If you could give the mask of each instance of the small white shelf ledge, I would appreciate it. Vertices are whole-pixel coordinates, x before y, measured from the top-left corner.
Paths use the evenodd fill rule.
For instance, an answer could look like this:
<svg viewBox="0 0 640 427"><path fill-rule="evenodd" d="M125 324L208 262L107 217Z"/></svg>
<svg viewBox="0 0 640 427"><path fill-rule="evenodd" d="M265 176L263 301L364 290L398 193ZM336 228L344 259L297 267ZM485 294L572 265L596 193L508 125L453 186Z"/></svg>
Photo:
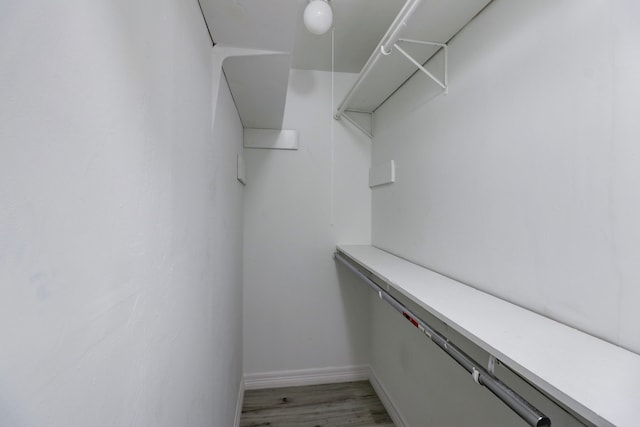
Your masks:
<svg viewBox="0 0 640 427"><path fill-rule="evenodd" d="M634 353L475 289L371 246L355 245L340 245L336 250L345 255L388 285L492 355L546 393L598 426L640 426L640 355Z"/></svg>
<svg viewBox="0 0 640 427"><path fill-rule="evenodd" d="M354 118L354 114L367 114L372 116L376 109L382 104L417 71L421 71L446 93L448 89L447 46L445 42L449 40L488 4L491 0L458 0L454 2L447 0L407 0L395 19L361 71L357 80L338 107L334 115L336 119L345 118L360 130L372 138L373 132L372 126L364 127ZM429 69L424 65L442 49L444 53L442 64L438 64L437 71Z"/></svg>

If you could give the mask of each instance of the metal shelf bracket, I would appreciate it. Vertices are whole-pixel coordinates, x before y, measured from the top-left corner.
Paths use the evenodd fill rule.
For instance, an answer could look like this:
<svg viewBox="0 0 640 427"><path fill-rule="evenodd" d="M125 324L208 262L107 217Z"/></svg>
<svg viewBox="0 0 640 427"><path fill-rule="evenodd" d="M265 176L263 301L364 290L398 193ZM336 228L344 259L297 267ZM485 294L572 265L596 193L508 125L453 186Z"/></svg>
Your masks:
<svg viewBox="0 0 640 427"><path fill-rule="evenodd" d="M423 0L407 0L401 10L383 38L361 71L357 80L346 95L334 114L334 118L338 120L343 116L347 117L348 121L368 136L372 138L373 132L373 125L371 119L371 126L363 126L352 118L346 116L346 112L360 112L349 108L349 103L363 82L368 76L381 58L390 55L394 48L403 55L419 70L425 74L444 90L444 94L448 93L448 48L446 44L442 43L401 38L401 34L407 26L408 22ZM441 78L437 77L423 66L426 62L422 64L417 61L399 45L403 43L418 44L438 47L443 50L444 56L444 74ZM377 107L372 108L374 109L365 112L373 117L373 113ZM436 55L440 50L436 50Z"/></svg>
<svg viewBox="0 0 640 427"><path fill-rule="evenodd" d="M412 57L395 42L394 47L402 54L415 66L441 87L446 95L448 92L448 46L443 43L405 39L398 39L398 42L427 45L432 46L437 46L444 50L444 74L442 79L437 78L434 74L429 71Z"/></svg>

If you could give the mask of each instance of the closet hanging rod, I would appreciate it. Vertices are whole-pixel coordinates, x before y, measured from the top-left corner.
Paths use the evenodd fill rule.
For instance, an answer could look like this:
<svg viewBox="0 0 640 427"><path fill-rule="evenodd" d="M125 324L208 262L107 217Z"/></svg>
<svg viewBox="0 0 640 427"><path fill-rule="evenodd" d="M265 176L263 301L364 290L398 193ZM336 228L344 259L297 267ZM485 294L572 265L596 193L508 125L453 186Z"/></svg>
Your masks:
<svg viewBox="0 0 640 427"><path fill-rule="evenodd" d="M336 120L340 119L347 105L364 79L370 72L381 57L390 53L389 46L393 46L398 39L400 31L406 24L407 20L413 13L422 0L407 0L400 11L397 16L373 54L369 59L363 68L356 82L347 94L338 108L334 116ZM385 51L385 45L387 48Z"/></svg>
<svg viewBox="0 0 640 427"><path fill-rule="evenodd" d="M552 425L550 419L500 380L487 372L484 368L433 328L412 312L405 306L364 274L339 252L335 252L334 257L374 290L382 300L388 303L453 359L472 375L473 380L478 384L484 386L488 389L531 426L538 427L548 427Z"/></svg>

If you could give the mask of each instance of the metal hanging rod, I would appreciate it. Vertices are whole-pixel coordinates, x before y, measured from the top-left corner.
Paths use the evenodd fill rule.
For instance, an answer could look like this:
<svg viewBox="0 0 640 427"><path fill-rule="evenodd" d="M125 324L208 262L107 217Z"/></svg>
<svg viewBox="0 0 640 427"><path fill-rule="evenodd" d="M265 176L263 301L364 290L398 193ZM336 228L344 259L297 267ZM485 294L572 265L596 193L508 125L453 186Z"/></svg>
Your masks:
<svg viewBox="0 0 640 427"><path fill-rule="evenodd" d="M357 80L338 107L334 116L336 120L340 119L348 109L347 105L363 82L375 66L382 56L386 56L391 54L394 48L407 58L416 67L434 81L444 90L445 94L448 93L448 58L447 45L443 43L406 39L400 38L401 33L408 21L420 4L422 0L407 0L401 10L378 46L363 68ZM398 45L400 42L428 45L441 47L444 51L444 82L436 77Z"/></svg>
<svg viewBox="0 0 640 427"><path fill-rule="evenodd" d="M339 252L335 252L334 257L374 290L378 295L380 299L388 303L412 324L422 332L469 373L477 384L484 386L516 413L531 426L538 427L551 427L550 419L521 396L497 378L488 372L483 367L452 343L445 337L413 313L405 306L364 274ZM491 356L488 369L492 371L496 361L495 357Z"/></svg>
<svg viewBox="0 0 640 427"><path fill-rule="evenodd" d="M340 105L334 116L336 120L340 119L345 109L347 104L363 81L370 72L381 57L384 46L391 42L395 43L400 28L405 26L407 20L415 10L422 0L408 0L403 6L385 35L382 40L379 46L374 53L369 59L363 68L355 84L350 90Z"/></svg>

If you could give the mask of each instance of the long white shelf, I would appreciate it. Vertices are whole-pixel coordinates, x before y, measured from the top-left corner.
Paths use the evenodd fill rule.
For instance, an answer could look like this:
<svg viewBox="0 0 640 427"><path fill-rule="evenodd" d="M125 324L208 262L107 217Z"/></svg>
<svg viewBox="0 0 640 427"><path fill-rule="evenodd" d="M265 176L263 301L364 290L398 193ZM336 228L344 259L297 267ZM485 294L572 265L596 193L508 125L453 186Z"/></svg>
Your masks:
<svg viewBox="0 0 640 427"><path fill-rule="evenodd" d="M640 355L624 349L508 302L480 291L371 246L359 245L338 245L337 250L351 259L378 278L476 344L536 386L598 426L640 426Z"/></svg>

